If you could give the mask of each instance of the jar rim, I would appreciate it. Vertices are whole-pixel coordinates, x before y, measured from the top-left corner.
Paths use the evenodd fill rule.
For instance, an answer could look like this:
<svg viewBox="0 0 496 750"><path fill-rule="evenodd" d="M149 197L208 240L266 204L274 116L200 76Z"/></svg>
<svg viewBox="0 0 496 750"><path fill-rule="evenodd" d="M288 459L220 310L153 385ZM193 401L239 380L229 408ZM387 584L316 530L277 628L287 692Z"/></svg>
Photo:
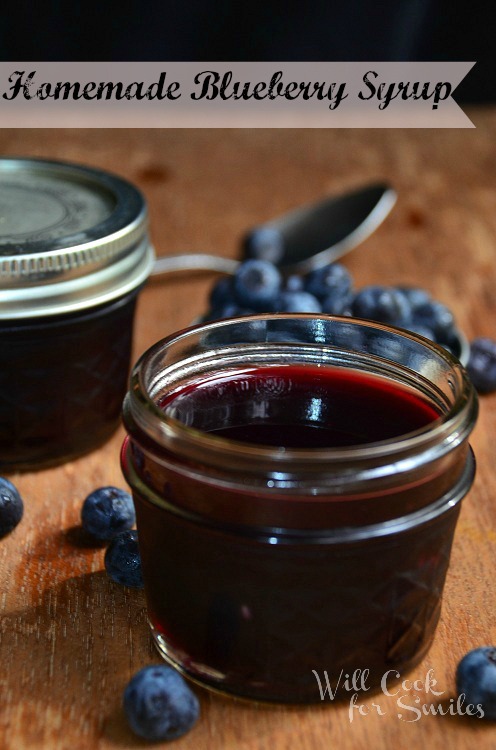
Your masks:
<svg viewBox="0 0 496 750"><path fill-rule="evenodd" d="M330 464L340 465L342 474L358 463L367 463L369 476L380 476L384 469L384 459L388 458L396 463L412 464L412 456L420 456L429 450L438 457L464 441L473 428L477 414L477 398L472 385L461 363L445 349L415 333L367 320L320 314L296 313L266 313L199 324L174 333L159 341L143 354L135 366L131 378L131 387L124 406L124 421L134 420L147 436L164 448L199 457L205 462L219 454L246 472L251 463L259 468L265 465L271 473L297 466L301 470L310 470ZM449 382L452 390L457 390L453 402L439 418L422 428L391 439L359 445L335 448L283 448L256 445L214 435L184 424L162 410L150 394L147 379L151 365L161 354L177 344L182 345L190 339L208 338L213 332L235 326L239 327L248 326L255 330L260 325L260 342L263 346L263 327L270 325L270 321L287 322L302 321L312 325L320 322L334 329L338 326L359 327L364 331L376 331L421 348L425 355L433 358L450 373ZM392 360L368 352L364 355L379 368ZM316 346L331 349L334 342L321 340ZM246 343L244 355L251 350ZM405 371L404 365L398 364Z"/></svg>

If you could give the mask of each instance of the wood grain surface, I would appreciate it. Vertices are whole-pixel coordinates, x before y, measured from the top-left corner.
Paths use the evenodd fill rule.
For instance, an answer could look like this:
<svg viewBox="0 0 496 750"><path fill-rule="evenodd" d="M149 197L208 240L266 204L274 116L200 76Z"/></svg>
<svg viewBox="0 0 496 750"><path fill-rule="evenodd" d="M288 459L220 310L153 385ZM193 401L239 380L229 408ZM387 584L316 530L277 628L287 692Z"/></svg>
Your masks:
<svg viewBox="0 0 496 750"><path fill-rule="evenodd" d="M158 254L200 250L236 257L243 232L253 225L303 203L372 180L386 178L397 188L400 199L384 225L345 261L359 286L375 282L422 285L451 307L467 337L496 336L496 110L469 112L478 127L472 130L0 130L0 153L72 160L115 171L136 183L148 198L153 240ZM25 499L25 516L15 532L0 541L0 749L5 750L124 750L147 746L129 732L121 708L122 690L134 671L157 660L148 631L143 594L110 583L103 569L103 548L85 547L78 529L82 501L94 487L111 484L125 487L119 465L122 427L102 449L59 468L11 476ZM496 725L452 714L455 664L469 648L496 642L496 464L494 453L496 430L496 395L481 397L479 421L471 441L479 463L475 485L463 504L446 585L442 616L433 647L409 678L420 682L396 687L397 695L364 696L362 712L328 701L314 707L272 707L225 698L197 689L203 714L192 732L171 745L182 750L297 750L464 749L496 748ZM134 337L134 358L161 337L187 324L204 311L213 276L190 273L148 285L140 296ZM432 704L438 715L418 715L411 707L429 711ZM428 671L438 682L429 689L424 684Z"/></svg>

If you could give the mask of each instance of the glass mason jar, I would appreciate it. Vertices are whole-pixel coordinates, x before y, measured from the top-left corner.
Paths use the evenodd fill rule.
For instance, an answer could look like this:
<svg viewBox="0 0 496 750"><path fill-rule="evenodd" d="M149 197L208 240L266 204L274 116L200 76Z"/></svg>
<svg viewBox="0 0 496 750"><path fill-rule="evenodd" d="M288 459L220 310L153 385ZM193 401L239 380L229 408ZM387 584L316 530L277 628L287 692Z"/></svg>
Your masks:
<svg viewBox="0 0 496 750"><path fill-rule="evenodd" d="M132 331L136 297L150 271L154 255L148 237L147 208L142 194L126 181L102 171L68 163L31 159L1 158L0 163L0 470L33 469L73 458L92 449L107 439L118 426L131 362Z"/></svg>
<svg viewBox="0 0 496 750"><path fill-rule="evenodd" d="M440 603L460 503L474 479L474 459L467 440L477 417L477 398L461 364L441 347L406 331L352 318L290 314L253 316L214 322L187 329L157 343L137 362L123 409L128 434L122 450L122 470L133 491L149 619L157 648L166 659L201 684L239 696L268 701L319 702L323 685L343 696L345 676L362 671L365 689L377 688L383 675L391 669L403 674L421 660L431 644L440 612Z"/></svg>

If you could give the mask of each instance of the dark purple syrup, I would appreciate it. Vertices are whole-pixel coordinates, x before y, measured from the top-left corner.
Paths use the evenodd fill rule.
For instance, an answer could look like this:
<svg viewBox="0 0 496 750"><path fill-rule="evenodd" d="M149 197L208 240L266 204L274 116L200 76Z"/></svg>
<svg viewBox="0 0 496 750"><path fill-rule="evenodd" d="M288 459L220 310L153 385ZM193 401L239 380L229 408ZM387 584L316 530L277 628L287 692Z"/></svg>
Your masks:
<svg viewBox="0 0 496 750"><path fill-rule="evenodd" d="M291 448L333 448L364 444L393 439L425 427L440 415L426 400L404 386L379 377L348 370L307 365L283 365L222 372L207 379L199 380L168 397L162 404L165 411L186 424L222 437L255 444Z"/></svg>
<svg viewBox="0 0 496 750"><path fill-rule="evenodd" d="M92 450L109 438L119 425L123 398L126 392L131 353L133 322L137 291L95 308L59 316L0 322L0 470L34 469L68 460Z"/></svg>

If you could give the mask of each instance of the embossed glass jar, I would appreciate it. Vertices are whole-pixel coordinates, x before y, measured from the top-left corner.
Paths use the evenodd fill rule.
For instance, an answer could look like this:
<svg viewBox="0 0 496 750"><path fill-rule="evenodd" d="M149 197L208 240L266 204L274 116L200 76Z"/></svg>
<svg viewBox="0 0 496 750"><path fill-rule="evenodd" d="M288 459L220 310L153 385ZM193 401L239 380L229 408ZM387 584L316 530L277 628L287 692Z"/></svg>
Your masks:
<svg viewBox="0 0 496 750"><path fill-rule="evenodd" d="M140 192L131 184L106 172L68 163L33 159L1 158L0 163L0 470L32 469L74 458L98 446L117 428L130 365L133 322L136 297L150 271L154 255L148 237L146 204Z"/></svg>
<svg viewBox="0 0 496 750"><path fill-rule="evenodd" d="M424 656L433 640L460 502L473 481L474 459L467 440L476 420L477 398L461 364L443 349L413 334L366 321L310 315L263 315L211 323L183 331L154 345L136 364L123 410L128 436L122 450L122 469L133 491L150 623L156 644L162 655L185 673L206 686L253 699L288 702L318 702L327 683L340 695L345 675L360 669L366 674L365 688L377 688L385 671L408 671ZM375 404L362 403L375 420L388 420L396 407L392 395L397 389L433 412L421 427L375 441L326 447L294 447L286 443L300 412L301 397L291 381L292 373L312 373L325 388L311 386L303 412L309 423L347 403L357 419L356 399L367 393L366 384L371 377L382 411L374 416ZM227 438L212 431L231 421L259 425L277 413L281 444L264 445ZM345 391L325 391L332 378L352 383L351 401Z"/></svg>

